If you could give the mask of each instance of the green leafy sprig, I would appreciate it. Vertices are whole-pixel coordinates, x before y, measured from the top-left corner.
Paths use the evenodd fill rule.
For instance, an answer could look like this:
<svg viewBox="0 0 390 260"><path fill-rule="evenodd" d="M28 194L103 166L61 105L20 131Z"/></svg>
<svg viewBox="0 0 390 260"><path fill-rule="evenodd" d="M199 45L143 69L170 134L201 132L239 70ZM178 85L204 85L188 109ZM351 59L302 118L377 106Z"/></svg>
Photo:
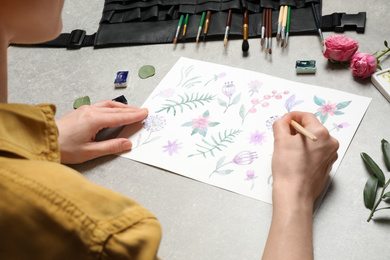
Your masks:
<svg viewBox="0 0 390 260"><path fill-rule="evenodd" d="M172 103L170 104L164 104L162 108L158 111L155 112L158 113L166 110L168 114L170 110L172 110L175 116L177 111L176 108L180 108L180 112L183 112L185 107L187 107L192 110L194 106L196 109L199 104L204 105L205 101L207 103L211 101L215 98L215 95L205 94L203 94L199 96L199 93L194 94L193 92L190 97L186 92L185 96L179 95L179 96L181 100L179 101L171 100L167 100L165 101Z"/></svg>
<svg viewBox="0 0 390 260"><path fill-rule="evenodd" d="M381 66L379 65L380 61L379 59L384 55L390 51L390 47L389 47L387 42L385 39L384 44L387 49L380 52L382 52L381 54L377 56L378 50L377 52L373 54L376 59L377 59L377 68L381 70L382 70Z"/></svg>
<svg viewBox="0 0 390 260"><path fill-rule="evenodd" d="M206 156L209 152L214 158L214 150L217 150L222 151L222 147L227 147L226 143L234 143L233 138L235 137L243 131L239 130L231 130L228 134L226 129L223 134L220 131L218 135L218 140L213 136L211 136L211 141L208 141L203 138L202 139L203 144L196 144L197 148L198 146L197 152L199 153L189 155L188 157L192 157L198 155L203 155L206 159Z"/></svg>
<svg viewBox="0 0 390 260"><path fill-rule="evenodd" d="M384 193L390 182L390 179L386 181L384 173L381 169L370 156L363 152L361 155L364 161L372 173L369 178L365 185L363 193L364 203L367 208L371 210L371 212L367 220L368 223L372 219L375 212L386 209L390 209L390 207L386 207L378 208L379 204L383 201L387 202L386 201L390 196L390 192ZM386 167L389 172L390 170L390 144L384 138L381 142L382 151ZM381 192L379 197L377 201L375 201L377 196L377 191L381 186Z"/></svg>

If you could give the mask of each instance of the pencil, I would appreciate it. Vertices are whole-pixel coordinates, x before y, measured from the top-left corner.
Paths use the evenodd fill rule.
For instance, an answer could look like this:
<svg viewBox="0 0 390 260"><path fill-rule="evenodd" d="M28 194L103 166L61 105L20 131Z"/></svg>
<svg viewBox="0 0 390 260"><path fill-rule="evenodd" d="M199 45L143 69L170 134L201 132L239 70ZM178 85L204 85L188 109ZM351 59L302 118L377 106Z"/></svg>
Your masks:
<svg viewBox="0 0 390 260"><path fill-rule="evenodd" d="M206 18L204 26L203 42L204 41L205 41L206 36L207 36L209 25L210 20L211 16L211 11L207 11Z"/></svg>
<svg viewBox="0 0 390 260"><path fill-rule="evenodd" d="M295 121L293 120L291 120L291 126L300 133L315 142L316 140L317 142L317 137L309 131L305 129L305 128Z"/></svg>
<svg viewBox="0 0 390 260"><path fill-rule="evenodd" d="M288 5L287 21L286 30L285 43L284 47L286 48L288 43L289 32L290 28L291 17L290 13L291 11L291 7L289 6Z"/></svg>
<svg viewBox="0 0 390 260"><path fill-rule="evenodd" d="M320 25L319 19L316 11L315 8L314 2L312 2L311 5L312 10L314 17L314 18L316 25L320 38L322 45L323 47L325 42L324 40Z"/></svg>
<svg viewBox="0 0 390 260"><path fill-rule="evenodd" d="M203 12L202 15L199 26L197 35L196 39L196 43L198 44L200 35L201 33L204 22L206 16L206 12Z"/></svg>
<svg viewBox="0 0 390 260"><path fill-rule="evenodd" d="M268 43L269 27L269 9L265 9L265 15L266 13L265 18L266 16L265 21L265 53L269 52L268 51L268 45L269 41Z"/></svg>
<svg viewBox="0 0 390 260"><path fill-rule="evenodd" d="M270 55L271 53L272 55L272 9L268 9L269 16L268 23L269 30L268 31L268 42L269 40L268 46L269 50L268 50Z"/></svg>
<svg viewBox="0 0 390 260"><path fill-rule="evenodd" d="M183 41L185 38L186 32L189 18L189 14L187 13L185 18L183 32Z"/></svg>
<svg viewBox="0 0 390 260"><path fill-rule="evenodd" d="M248 36L248 32L249 16L248 12L249 13L247 9L244 10L243 19L243 39L242 50L243 52L247 52L249 49Z"/></svg>
<svg viewBox="0 0 390 260"><path fill-rule="evenodd" d="M287 21L287 17L288 7L286 6L284 6L283 11L283 19L281 33L281 47L283 47L285 39L285 33Z"/></svg>
<svg viewBox="0 0 390 260"><path fill-rule="evenodd" d="M265 31L266 15L266 10L268 9L263 9L262 18L261 36L261 46L263 46L265 39L264 40L265 36Z"/></svg>
<svg viewBox="0 0 390 260"><path fill-rule="evenodd" d="M284 6L281 6L280 8L278 20L278 25L276 38L278 42L280 38L281 29L283 18L283 12Z"/></svg>
<svg viewBox="0 0 390 260"><path fill-rule="evenodd" d="M228 39L228 37L230 29L231 22L232 16L232 9L230 9L228 13L228 15L226 25L224 40L224 46L226 46Z"/></svg>
<svg viewBox="0 0 390 260"><path fill-rule="evenodd" d="M178 43L177 42L177 41L180 31L183 21L184 17L183 13L180 17L180 18L177 28L175 36L173 43L174 44Z"/></svg>

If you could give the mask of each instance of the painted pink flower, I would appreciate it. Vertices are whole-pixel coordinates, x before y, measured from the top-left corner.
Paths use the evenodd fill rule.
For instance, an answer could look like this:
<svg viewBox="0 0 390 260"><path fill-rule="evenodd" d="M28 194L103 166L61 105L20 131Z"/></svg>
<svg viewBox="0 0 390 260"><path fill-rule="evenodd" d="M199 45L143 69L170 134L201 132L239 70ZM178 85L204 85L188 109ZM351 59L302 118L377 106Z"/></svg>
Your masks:
<svg viewBox="0 0 390 260"><path fill-rule="evenodd" d="M253 170L248 170L246 173L247 178L250 179L254 178L255 174L255 171Z"/></svg>
<svg viewBox="0 0 390 260"><path fill-rule="evenodd" d="M252 113L256 113L257 111L257 109L253 107L254 108L249 109L249 111L247 112Z"/></svg>
<svg viewBox="0 0 390 260"><path fill-rule="evenodd" d="M323 116L324 115L329 114L332 116L334 115L334 111L338 110L337 105L336 107L337 103L330 104L332 103L329 100L327 104L323 103L322 106L323 107L318 108L317 111L322 111Z"/></svg>
<svg viewBox="0 0 390 260"><path fill-rule="evenodd" d="M251 102L254 106L255 105L259 103L259 99L255 98L251 100Z"/></svg>
<svg viewBox="0 0 390 260"><path fill-rule="evenodd" d="M282 96L280 95L276 95L275 98L276 99L280 100L281 98L282 100Z"/></svg>
<svg viewBox="0 0 390 260"><path fill-rule="evenodd" d="M177 140L176 140L172 142L170 141L168 141L168 145L162 146L162 148L166 149L162 152L168 152L171 157L173 154L174 153L178 153L178 149L179 149L183 148L179 146L183 143L177 143Z"/></svg>
<svg viewBox="0 0 390 260"><path fill-rule="evenodd" d="M335 34L337 35L332 35L326 39L325 44L326 48L325 52L323 52L324 57L331 60L336 61L348 61L352 59L352 57L358 49L358 42L354 41L354 40L343 35Z"/></svg>
<svg viewBox="0 0 390 260"><path fill-rule="evenodd" d="M199 127L199 128L201 131L210 126L208 124L212 122L208 120L210 118L208 117L199 116L198 119L192 119L192 122L196 123L192 126L192 129Z"/></svg>
<svg viewBox="0 0 390 260"><path fill-rule="evenodd" d="M290 93L289 91L284 91L285 96L286 95Z"/></svg>
<svg viewBox="0 0 390 260"><path fill-rule="evenodd" d="M272 93L272 94L276 94L278 91L277 90L273 90Z"/></svg>
<svg viewBox="0 0 390 260"><path fill-rule="evenodd" d="M253 80L255 81L251 81L248 85L249 85L249 92L251 93L251 97L254 93L258 93L258 91L263 84L264 83L257 80Z"/></svg>
<svg viewBox="0 0 390 260"><path fill-rule="evenodd" d="M375 56L370 54L357 52L352 58L350 65L351 70L352 69L354 77L355 76L362 77L362 79L368 78L369 77L376 71L377 65L377 60Z"/></svg>
<svg viewBox="0 0 390 260"><path fill-rule="evenodd" d="M250 143L253 143L255 145L262 145L266 140L265 132L261 132L261 133L257 130L256 129L255 133L251 133L250 140L249 144Z"/></svg>
<svg viewBox="0 0 390 260"><path fill-rule="evenodd" d="M266 95L265 94L264 99L268 100L272 97L270 95Z"/></svg>
<svg viewBox="0 0 390 260"><path fill-rule="evenodd" d="M269 102L265 102L262 104L262 108L263 106L264 108L269 106Z"/></svg>

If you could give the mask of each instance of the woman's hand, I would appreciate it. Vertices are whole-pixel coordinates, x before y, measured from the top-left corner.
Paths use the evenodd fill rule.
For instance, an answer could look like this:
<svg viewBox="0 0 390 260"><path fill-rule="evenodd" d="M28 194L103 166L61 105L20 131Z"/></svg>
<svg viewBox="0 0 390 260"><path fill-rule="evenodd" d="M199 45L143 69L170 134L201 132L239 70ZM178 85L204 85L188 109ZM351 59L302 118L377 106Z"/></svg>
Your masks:
<svg viewBox="0 0 390 260"><path fill-rule="evenodd" d="M273 127L274 135L274 149L272 161L273 187L273 212L271 225L262 260L276 260L282 259L297 260L313 260L312 228L313 222L313 204L324 188L333 164L337 159L338 141L330 135L328 131L317 119L313 114L302 112L294 112L285 115L274 123ZM306 129L318 137L316 142L296 132L291 126L291 120L295 120Z"/></svg>
<svg viewBox="0 0 390 260"><path fill-rule="evenodd" d="M337 152L339 145L338 141L330 135L328 131L318 120L313 114L302 112L293 112L283 116L280 120L276 121L273 127L274 131L274 152L272 160L272 167L274 186L274 195L275 203L278 203L278 199L283 199L295 197L300 199L307 200L309 204L313 204L325 186L328 176L333 164L337 158ZM290 125L292 119L296 121L316 136L319 139L315 142L304 136L296 132ZM287 202L283 200L282 204Z"/></svg>
<svg viewBox="0 0 390 260"><path fill-rule="evenodd" d="M147 117L149 111L145 108L141 109L110 100L106 100L89 106L85 105L67 114L56 121L59 132L59 138L58 138L61 155L61 163L71 164L80 163L105 155L120 153L131 149L132 145L130 140L123 138L118 138L97 142L94 141L98 132L104 128L111 127L117 127L140 122Z"/></svg>

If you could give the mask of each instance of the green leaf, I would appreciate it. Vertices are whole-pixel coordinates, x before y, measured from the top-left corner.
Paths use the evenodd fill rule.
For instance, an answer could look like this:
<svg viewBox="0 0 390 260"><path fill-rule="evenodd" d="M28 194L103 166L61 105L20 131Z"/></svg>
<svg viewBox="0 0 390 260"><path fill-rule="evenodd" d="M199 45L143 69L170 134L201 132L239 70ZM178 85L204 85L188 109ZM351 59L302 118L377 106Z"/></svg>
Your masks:
<svg viewBox="0 0 390 260"><path fill-rule="evenodd" d="M214 127L220 124L219 122L212 122L208 124L210 128L211 127Z"/></svg>
<svg viewBox="0 0 390 260"><path fill-rule="evenodd" d="M153 66L149 65L145 65L143 66L139 69L138 74L141 79L145 79L154 75L155 73L155 68Z"/></svg>
<svg viewBox="0 0 390 260"><path fill-rule="evenodd" d="M384 158L385 164L389 172L390 170L390 145L387 140L383 139L382 138L381 144L382 142L382 150Z"/></svg>
<svg viewBox="0 0 390 260"><path fill-rule="evenodd" d="M245 107L243 104L240 108L239 114L242 119L246 118L245 117Z"/></svg>
<svg viewBox="0 0 390 260"><path fill-rule="evenodd" d="M199 132L200 132L200 128L199 127L195 127L197 128L194 128L191 134L191 136Z"/></svg>
<svg viewBox="0 0 390 260"><path fill-rule="evenodd" d="M336 106L338 109L342 109L348 106L352 101L348 101L344 102L341 102L336 105Z"/></svg>
<svg viewBox="0 0 390 260"><path fill-rule="evenodd" d="M379 166L377 165L369 155L363 152L361 155L366 164L367 164L372 171L374 175L378 178L379 182L381 185L382 187L385 183L385 178L383 173Z"/></svg>
<svg viewBox="0 0 390 260"><path fill-rule="evenodd" d="M233 172L233 170L224 170L222 171L216 171L217 174L222 175L227 175Z"/></svg>
<svg viewBox="0 0 390 260"><path fill-rule="evenodd" d="M224 156L220 158L217 163L216 168L219 168L223 163L226 157L227 156Z"/></svg>
<svg viewBox="0 0 390 260"><path fill-rule="evenodd" d="M209 115L209 111L208 110L204 112L202 116L204 118L208 117Z"/></svg>
<svg viewBox="0 0 390 260"><path fill-rule="evenodd" d="M382 196L383 199L390 198L390 192L388 192L386 193Z"/></svg>
<svg viewBox="0 0 390 260"><path fill-rule="evenodd" d="M219 98L218 97L218 102L220 106L226 107L227 106L227 102L226 102L223 100Z"/></svg>
<svg viewBox="0 0 390 260"><path fill-rule="evenodd" d="M323 99L316 96L314 96L313 101L319 106L323 106L323 104L326 104L325 100L323 100Z"/></svg>
<svg viewBox="0 0 390 260"><path fill-rule="evenodd" d="M236 104L239 103L241 96L241 94L238 95L233 99L232 104Z"/></svg>
<svg viewBox="0 0 390 260"><path fill-rule="evenodd" d="M333 111L334 115L343 115L344 113L344 112L336 110L337 111Z"/></svg>
<svg viewBox="0 0 390 260"><path fill-rule="evenodd" d="M364 203L365 205L368 209L372 209L374 205L375 201L376 193L378 185L378 179L376 176L372 175L371 175L365 185L363 194L364 198Z"/></svg>
<svg viewBox="0 0 390 260"><path fill-rule="evenodd" d="M389 48L388 45L387 41L385 39L384 43L385 47Z"/></svg>
<svg viewBox="0 0 390 260"><path fill-rule="evenodd" d="M86 96L79 98L75 100L73 104L73 108L76 109L84 105L89 105L91 104L89 96Z"/></svg>

